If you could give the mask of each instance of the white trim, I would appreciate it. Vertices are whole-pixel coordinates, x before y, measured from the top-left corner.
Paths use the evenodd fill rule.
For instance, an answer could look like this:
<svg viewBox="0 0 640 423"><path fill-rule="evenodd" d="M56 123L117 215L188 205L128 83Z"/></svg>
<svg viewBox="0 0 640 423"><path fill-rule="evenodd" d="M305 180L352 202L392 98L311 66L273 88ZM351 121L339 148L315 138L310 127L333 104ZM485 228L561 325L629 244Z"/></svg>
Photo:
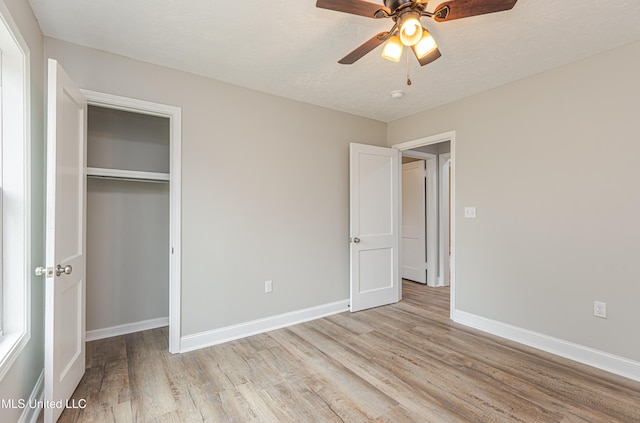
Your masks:
<svg viewBox="0 0 640 423"><path fill-rule="evenodd" d="M117 110L127 111L162 117L170 117L176 113L181 111L181 108L174 106L137 99L104 93L85 89L79 89L87 98L89 104Z"/></svg>
<svg viewBox="0 0 640 423"><path fill-rule="evenodd" d="M425 208L426 218L425 224L426 232L427 254L426 255L428 265L427 282L428 286L438 286L437 282L439 271L439 257L440 253L439 249L438 206L439 202L438 197L438 186L437 155L433 154L430 158L425 161L426 195L426 199L427 203Z"/></svg>
<svg viewBox="0 0 640 423"><path fill-rule="evenodd" d="M405 142L392 145L392 148L398 149L400 151L410 150L411 149L428 145L455 140L455 131L449 131L443 133L421 138Z"/></svg>
<svg viewBox="0 0 640 423"><path fill-rule="evenodd" d="M563 340L472 314L455 309L451 318L457 323L477 329L535 348L613 373L640 382L640 363L629 359Z"/></svg>
<svg viewBox="0 0 640 423"><path fill-rule="evenodd" d="M81 90L87 98L89 104L99 106L169 118L170 122L170 239L169 324L169 352L174 353L180 353L181 325L181 208L181 108L178 107L87 90Z"/></svg>
<svg viewBox="0 0 640 423"><path fill-rule="evenodd" d="M449 286L451 265L449 254L449 220L443 217L449 215L449 201L450 197L449 186L449 170L451 167L451 153L438 154L438 170L437 168L439 187L438 191L439 219L439 234L441 234L438 245L439 259L438 286Z"/></svg>
<svg viewBox="0 0 640 423"><path fill-rule="evenodd" d="M86 332L86 342L123 335L136 332L168 326L169 324L169 317L163 317L161 318L151 319L143 321L119 325L107 328L92 330Z"/></svg>
<svg viewBox="0 0 640 423"><path fill-rule="evenodd" d="M28 400L27 405L24 409L17 423L36 423L39 416L42 410L42 407L30 407L29 404L40 404L43 402L44 388L44 369L43 369L32 391Z"/></svg>
<svg viewBox="0 0 640 423"><path fill-rule="evenodd" d="M451 223L450 235L451 239L450 277L450 317L452 320L455 308L455 237L456 230L455 207L455 185L456 164L455 141L456 135L455 131L450 131L430 136L392 145L393 148L403 151L423 146L450 141L451 167L452 165L451 180L450 201L451 205L450 209Z"/></svg>
<svg viewBox="0 0 640 423"><path fill-rule="evenodd" d="M181 225L182 220L181 213L182 208L181 191L182 187L181 170L182 159L181 152L182 117L180 108L175 108L170 123L171 138L170 153L171 158L170 165L170 241L171 247L169 301L169 351L174 354L180 352L181 328L181 304L182 280L181 265L182 261L181 242L182 238Z"/></svg>
<svg viewBox="0 0 640 423"><path fill-rule="evenodd" d="M10 139L20 139L21 151L13 157L21 177L19 193L14 192L12 202L22 209L15 215L21 226L19 248L19 252L9 259L15 267L11 277L21 281L18 289L12 289L8 296L6 286L0 288L4 290L0 296L2 317L0 331L4 335L0 341L0 380L2 380L30 339L31 335L31 286L32 282L31 215L32 208L31 199L31 95L30 50L4 2L0 2L0 18L7 30L7 36L11 37L16 45L21 57L17 57L12 54L3 54L2 67L9 63L13 70L20 69L20 75L16 77L22 85L19 97L20 108L0 108L3 114L11 112L11 117L8 121L19 123L15 126L11 126ZM3 77L3 98L7 98L7 80ZM7 314L11 315L15 320L6 319ZM6 231L0 231L0 236L5 237ZM0 259L5 260L6 248ZM0 211L0 221L6 217ZM0 266L1 272L6 272L5 266ZM4 133L8 126L0 128ZM4 155L0 154L1 161ZM7 301L11 302L9 308ZM0 141L4 138L0 135ZM1 166L0 171L4 171Z"/></svg>
<svg viewBox="0 0 640 423"><path fill-rule="evenodd" d="M219 344L257 334L301 323L335 314L349 311L349 300L345 299L340 301L268 317L222 328L181 337L181 348L180 352L187 352Z"/></svg>

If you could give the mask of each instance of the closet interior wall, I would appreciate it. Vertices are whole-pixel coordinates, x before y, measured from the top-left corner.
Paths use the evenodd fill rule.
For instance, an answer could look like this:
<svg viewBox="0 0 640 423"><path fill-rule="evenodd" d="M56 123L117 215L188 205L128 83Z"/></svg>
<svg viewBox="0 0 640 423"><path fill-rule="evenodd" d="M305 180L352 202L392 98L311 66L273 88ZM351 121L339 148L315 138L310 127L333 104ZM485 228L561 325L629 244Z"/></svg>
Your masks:
<svg viewBox="0 0 640 423"><path fill-rule="evenodd" d="M88 115L87 158L87 273L86 330L90 332L165 318L169 316L169 232L170 206L169 185L170 123L168 118L90 105ZM137 171L142 177L133 178L120 171ZM166 175L167 180L155 179L158 175ZM104 169L109 176L100 175ZM151 175L149 179L144 179L146 174Z"/></svg>

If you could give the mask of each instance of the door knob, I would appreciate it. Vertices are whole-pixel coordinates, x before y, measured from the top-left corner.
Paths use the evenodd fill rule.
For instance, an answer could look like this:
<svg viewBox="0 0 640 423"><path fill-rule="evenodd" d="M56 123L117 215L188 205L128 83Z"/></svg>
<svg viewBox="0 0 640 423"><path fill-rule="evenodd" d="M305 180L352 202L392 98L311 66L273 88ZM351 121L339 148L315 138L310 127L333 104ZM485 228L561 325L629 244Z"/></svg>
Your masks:
<svg viewBox="0 0 640 423"><path fill-rule="evenodd" d="M357 237L356 237L352 239L352 242L356 243L360 243L360 239Z"/></svg>
<svg viewBox="0 0 640 423"><path fill-rule="evenodd" d="M64 272L64 274L68 275L72 273L72 267L71 265L67 265L63 267L59 264L56 268L56 276L61 276Z"/></svg>

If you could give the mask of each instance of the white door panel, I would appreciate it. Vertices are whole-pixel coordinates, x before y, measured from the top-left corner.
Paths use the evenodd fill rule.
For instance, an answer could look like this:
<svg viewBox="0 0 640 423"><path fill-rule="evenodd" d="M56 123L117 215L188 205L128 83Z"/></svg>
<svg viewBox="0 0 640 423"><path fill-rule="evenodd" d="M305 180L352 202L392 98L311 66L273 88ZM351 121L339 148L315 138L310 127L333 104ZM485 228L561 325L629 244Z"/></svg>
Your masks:
<svg viewBox="0 0 640 423"><path fill-rule="evenodd" d="M400 301L400 292L398 262L399 236L397 232L398 220L397 202L398 198L398 183L399 179L397 150L360 144L350 144L350 198L351 264L351 312Z"/></svg>
<svg viewBox="0 0 640 423"><path fill-rule="evenodd" d="M368 293L382 289L391 288L393 283L393 249L388 248L380 249L361 250L359 253L360 269L360 288L359 293Z"/></svg>
<svg viewBox="0 0 640 423"><path fill-rule="evenodd" d="M50 59L48 81L47 164L46 258L47 274L45 293L45 362L44 396L47 404L54 404L61 400L64 405L77 386L85 371L85 235L85 190L86 128L87 106L86 100L70 78L55 60ZM44 423L55 422L62 412L62 408L44 407Z"/></svg>

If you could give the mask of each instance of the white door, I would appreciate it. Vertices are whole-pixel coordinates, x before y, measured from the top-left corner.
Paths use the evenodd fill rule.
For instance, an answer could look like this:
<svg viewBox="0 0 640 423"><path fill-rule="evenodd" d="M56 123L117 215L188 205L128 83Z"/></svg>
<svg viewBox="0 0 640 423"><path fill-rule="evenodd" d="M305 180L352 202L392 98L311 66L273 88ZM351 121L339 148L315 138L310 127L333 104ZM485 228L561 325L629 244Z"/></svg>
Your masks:
<svg viewBox="0 0 640 423"><path fill-rule="evenodd" d="M85 371L85 230L85 189L86 129L87 105L84 97L66 73L55 60L49 59L48 77L47 168L46 255L47 275L45 293L45 366L44 395L47 405L60 401L64 405L77 386ZM64 409L50 406L44 408L44 423L55 422Z"/></svg>
<svg viewBox="0 0 640 423"><path fill-rule="evenodd" d="M425 160L418 160L402 164L402 241L401 278L425 284L427 283L426 231L426 214L425 199L426 195Z"/></svg>
<svg viewBox="0 0 640 423"><path fill-rule="evenodd" d="M398 219L399 172L398 165L398 150L359 144L350 144L350 266L351 312L392 303L399 301L401 296L401 286L399 282L398 252L399 248Z"/></svg>

